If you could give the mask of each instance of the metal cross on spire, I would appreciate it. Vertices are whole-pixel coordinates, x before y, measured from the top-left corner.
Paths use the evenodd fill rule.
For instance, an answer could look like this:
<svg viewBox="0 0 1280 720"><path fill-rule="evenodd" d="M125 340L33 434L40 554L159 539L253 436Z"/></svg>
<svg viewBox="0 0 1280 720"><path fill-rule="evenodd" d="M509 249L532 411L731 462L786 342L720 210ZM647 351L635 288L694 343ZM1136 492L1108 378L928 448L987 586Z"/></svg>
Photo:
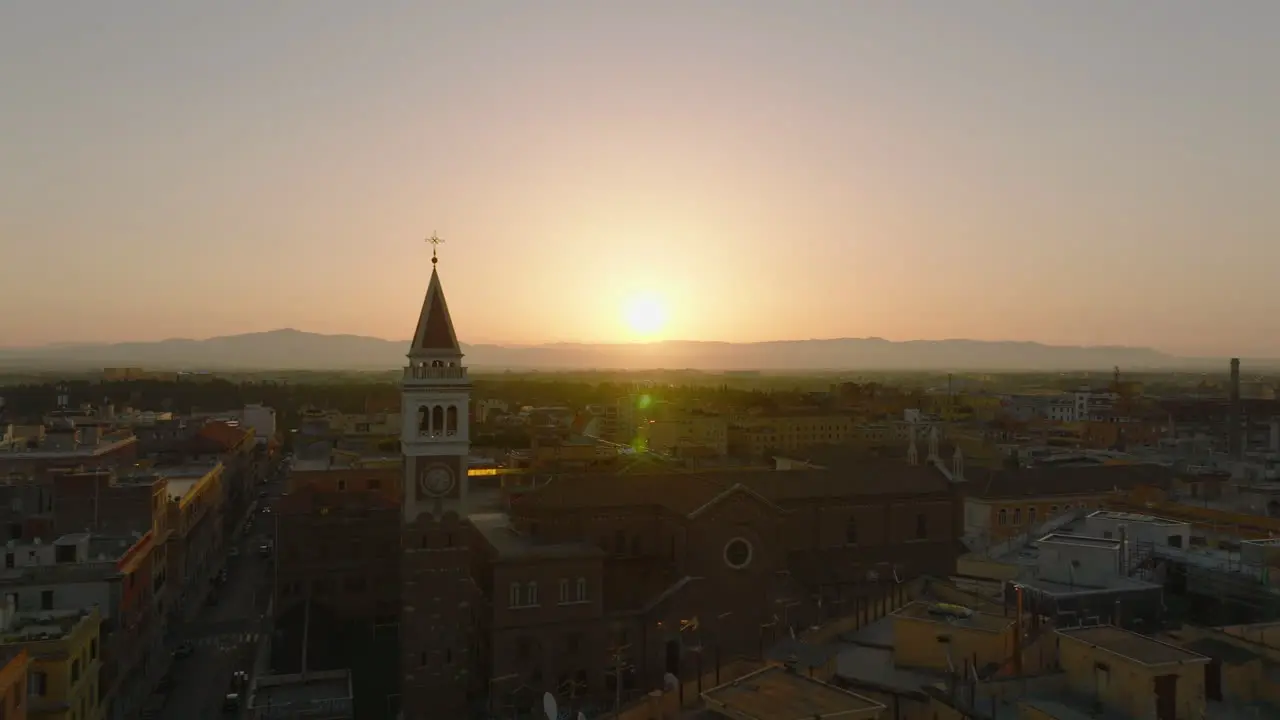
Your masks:
<svg viewBox="0 0 1280 720"><path fill-rule="evenodd" d="M432 264L435 265L438 261L437 252L438 246L444 242L444 240L438 237L434 231L432 235L425 240L432 245Z"/></svg>

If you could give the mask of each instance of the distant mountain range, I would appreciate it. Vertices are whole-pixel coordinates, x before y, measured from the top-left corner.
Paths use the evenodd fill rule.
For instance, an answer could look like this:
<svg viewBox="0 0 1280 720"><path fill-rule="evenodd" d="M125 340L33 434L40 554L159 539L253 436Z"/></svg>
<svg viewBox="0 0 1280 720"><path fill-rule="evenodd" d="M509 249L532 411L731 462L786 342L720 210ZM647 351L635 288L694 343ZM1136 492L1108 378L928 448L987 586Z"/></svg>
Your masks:
<svg viewBox="0 0 1280 720"><path fill-rule="evenodd" d="M644 344L588 344L560 343L534 346L464 345L467 366L478 369L545 370L626 369L773 370L798 371L845 370L1001 370L1018 371L1105 370L1117 365L1127 370L1147 368L1226 370L1226 358L1183 358L1148 348L1115 346L1054 346L1031 342L1000 342L957 339L895 342L875 337L747 343L672 341ZM140 367L153 370L386 370L402 367L409 342L350 335L326 335L286 329L197 340L186 339L108 344L61 344L32 348L0 348L0 367L31 369L81 369L111 367ZM1280 360L1245 360L1246 367L1280 367Z"/></svg>

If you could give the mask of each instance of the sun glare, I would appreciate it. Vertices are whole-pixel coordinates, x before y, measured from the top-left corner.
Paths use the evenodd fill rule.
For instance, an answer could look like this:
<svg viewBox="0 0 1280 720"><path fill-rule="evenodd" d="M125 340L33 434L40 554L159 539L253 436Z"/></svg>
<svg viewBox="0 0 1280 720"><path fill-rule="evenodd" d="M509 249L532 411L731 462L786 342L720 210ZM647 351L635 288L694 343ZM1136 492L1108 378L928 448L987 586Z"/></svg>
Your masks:
<svg viewBox="0 0 1280 720"><path fill-rule="evenodd" d="M651 295L633 297L628 303L625 310L627 324L633 335L642 338L651 338L662 331L666 324L667 318L666 310L660 299Z"/></svg>

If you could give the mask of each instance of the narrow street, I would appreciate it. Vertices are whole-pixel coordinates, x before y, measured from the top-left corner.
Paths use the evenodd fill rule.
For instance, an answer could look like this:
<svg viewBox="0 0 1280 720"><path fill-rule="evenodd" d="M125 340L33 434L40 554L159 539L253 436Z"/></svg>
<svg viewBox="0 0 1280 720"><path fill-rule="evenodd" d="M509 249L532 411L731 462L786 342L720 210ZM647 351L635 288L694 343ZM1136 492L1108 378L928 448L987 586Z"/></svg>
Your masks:
<svg viewBox="0 0 1280 720"><path fill-rule="evenodd" d="M178 645L190 647L190 654L185 657L174 657L170 673L173 683L163 710L158 717L164 720L209 720L240 717L241 712L223 711L223 702L237 671L250 672L259 642L259 621L269 609L272 559L260 557L259 548L270 529L272 518L261 510L279 496L282 484L276 475L268 485L259 486L270 495L258 500L258 508L253 510L248 527L241 530L234 539L229 537L225 567L227 576L223 583L207 583L201 590L201 605L187 626L188 637L179 637Z"/></svg>
<svg viewBox="0 0 1280 720"><path fill-rule="evenodd" d="M258 638L236 631L191 641L195 651L188 657L174 661L172 675L176 683L162 717L168 720L187 720L220 717L223 700L236 670L247 670ZM260 559L250 536L239 543L239 556L229 558L227 564L228 580L220 587L210 589L218 598L216 605L205 604L194 623L235 627L240 620L252 621L259 615L256 599L270 563Z"/></svg>

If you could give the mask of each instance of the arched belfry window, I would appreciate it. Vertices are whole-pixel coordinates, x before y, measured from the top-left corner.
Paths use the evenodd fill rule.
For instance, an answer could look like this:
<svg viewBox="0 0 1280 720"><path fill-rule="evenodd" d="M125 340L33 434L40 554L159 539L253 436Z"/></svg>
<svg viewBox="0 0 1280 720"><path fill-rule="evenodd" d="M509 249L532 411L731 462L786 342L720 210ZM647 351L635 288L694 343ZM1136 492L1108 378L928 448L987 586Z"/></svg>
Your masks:
<svg viewBox="0 0 1280 720"><path fill-rule="evenodd" d="M446 411L445 434L450 436L458 434L458 410L456 406L450 405Z"/></svg>
<svg viewBox="0 0 1280 720"><path fill-rule="evenodd" d="M428 406L423 405L419 407L418 414L418 430L420 434L428 434L430 431L430 412Z"/></svg>
<svg viewBox="0 0 1280 720"><path fill-rule="evenodd" d="M440 360L435 360L431 362L431 367L444 367L445 363Z"/></svg>
<svg viewBox="0 0 1280 720"><path fill-rule="evenodd" d="M442 434L444 427L444 410L443 406L438 405L433 407L432 412L432 435L438 435Z"/></svg>

